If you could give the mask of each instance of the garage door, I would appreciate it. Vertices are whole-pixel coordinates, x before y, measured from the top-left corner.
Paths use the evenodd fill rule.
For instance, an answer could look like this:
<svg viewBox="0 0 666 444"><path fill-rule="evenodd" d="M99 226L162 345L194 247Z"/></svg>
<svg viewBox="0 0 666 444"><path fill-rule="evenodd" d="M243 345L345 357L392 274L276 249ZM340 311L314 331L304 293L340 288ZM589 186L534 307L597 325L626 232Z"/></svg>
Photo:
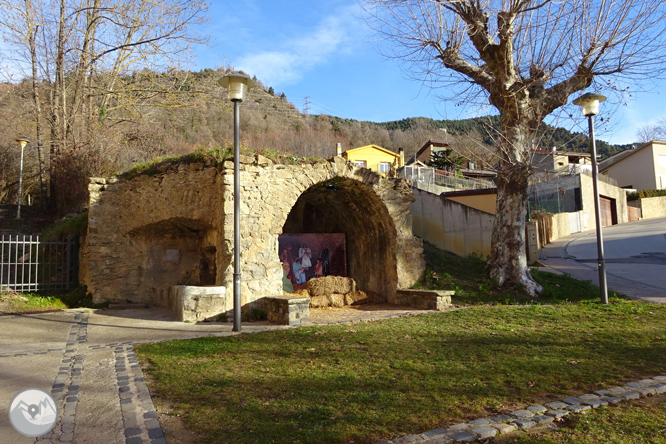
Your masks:
<svg viewBox="0 0 666 444"><path fill-rule="evenodd" d="M613 225L612 208L612 204L611 199L605 198L600 196L600 213L601 222L602 226L609 226Z"/></svg>

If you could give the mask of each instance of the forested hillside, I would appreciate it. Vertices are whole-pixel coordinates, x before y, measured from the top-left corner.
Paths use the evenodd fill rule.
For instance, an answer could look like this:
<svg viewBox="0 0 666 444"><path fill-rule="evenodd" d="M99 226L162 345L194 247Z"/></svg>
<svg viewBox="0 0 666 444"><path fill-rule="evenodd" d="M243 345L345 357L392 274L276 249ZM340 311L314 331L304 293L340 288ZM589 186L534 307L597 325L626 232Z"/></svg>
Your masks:
<svg viewBox="0 0 666 444"><path fill-rule="evenodd" d="M233 140L233 118L231 105L226 99L226 91L216 83L231 68L190 72L157 73L144 70L112 80L123 84L101 101L88 97L81 98L78 109L72 108L61 135L53 129L41 132L47 187L51 209L61 214L86 206L88 177L113 175L157 158L187 154L199 149L229 148ZM498 123L496 116L456 121L427 119L419 117L381 123L359 121L324 115L304 115L281 93L255 79L258 84L241 107L241 149L248 153L261 153L269 157L329 157L335 155L335 143L341 143L344 150L368 144L376 144L395 151L404 147L406 157L412 156L427 140L447 140L459 155L475 163L476 167L491 168L495 163L492 146ZM15 137L24 136L33 142L26 148L23 191L36 204L40 204L40 185L39 164L36 149L36 115L32 79L21 82L0 84L0 203L16 203L20 151ZM578 151L587 150L587 137L559 128L544 127L538 147ZM52 84L44 82L35 84L44 110L51 109ZM622 148L599 141L598 148L601 155L608 155ZM42 110L42 125L51 123L52 115ZM68 78L73 90L77 78ZM98 84L106 82L99 77Z"/></svg>

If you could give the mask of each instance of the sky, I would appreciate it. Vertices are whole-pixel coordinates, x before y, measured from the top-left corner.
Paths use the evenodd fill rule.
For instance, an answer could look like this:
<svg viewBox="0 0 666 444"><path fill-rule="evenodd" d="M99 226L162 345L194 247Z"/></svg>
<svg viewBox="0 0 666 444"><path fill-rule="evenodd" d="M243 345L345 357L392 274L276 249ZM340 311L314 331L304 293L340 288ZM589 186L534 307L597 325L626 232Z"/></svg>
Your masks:
<svg viewBox="0 0 666 444"><path fill-rule="evenodd" d="M211 45L197 49L196 69L230 66L256 77L277 92L284 92L289 100L303 112L307 100L310 114L325 114L365 121L382 122L414 117L455 120L485 115L488 110L470 109L440 100L419 82L406 78L396 60L388 59L379 53L381 43L363 20L356 0L329 0L325 2L294 0L248 0L241 2L213 1L210 7L211 23L201 32L212 37ZM637 129L666 117L663 89L658 86L649 92L635 94L609 116L612 124L599 126L596 133L598 138L614 144L635 143ZM572 131L587 133L587 122L582 116L560 126Z"/></svg>

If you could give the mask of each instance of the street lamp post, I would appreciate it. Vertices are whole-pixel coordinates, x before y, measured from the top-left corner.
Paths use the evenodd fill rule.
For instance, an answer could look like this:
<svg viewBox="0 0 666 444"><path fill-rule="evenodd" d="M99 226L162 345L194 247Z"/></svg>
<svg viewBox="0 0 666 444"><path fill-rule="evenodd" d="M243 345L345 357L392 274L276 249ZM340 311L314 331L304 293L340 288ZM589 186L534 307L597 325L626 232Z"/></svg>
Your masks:
<svg viewBox="0 0 666 444"><path fill-rule="evenodd" d="M239 125L240 115L240 103L244 100L248 90L254 87L254 82L246 75L233 73L226 75L218 81L218 84L228 90L228 97L234 104L234 247L233 302L233 331L237 332L241 331L241 305L240 286L241 282L240 261L240 179L239 167L240 133Z"/></svg>
<svg viewBox="0 0 666 444"><path fill-rule="evenodd" d="M24 138L17 138L16 140L19 144L21 149L20 160L19 180L18 189L18 197L17 214L16 219L21 219L20 213L21 209L22 193L22 180L23 170L24 148L30 142Z"/></svg>
<svg viewBox="0 0 666 444"><path fill-rule="evenodd" d="M600 290L600 296L602 304L608 304L607 283L603 245L602 228L600 214L600 199L598 189L598 171L596 159L596 146L594 130L594 122L593 117L599 113L599 103L605 101L606 97L602 95L594 93L587 93L573 101L573 104L580 106L584 116L588 117L591 158L592 158L592 172L595 210L598 257L599 284Z"/></svg>

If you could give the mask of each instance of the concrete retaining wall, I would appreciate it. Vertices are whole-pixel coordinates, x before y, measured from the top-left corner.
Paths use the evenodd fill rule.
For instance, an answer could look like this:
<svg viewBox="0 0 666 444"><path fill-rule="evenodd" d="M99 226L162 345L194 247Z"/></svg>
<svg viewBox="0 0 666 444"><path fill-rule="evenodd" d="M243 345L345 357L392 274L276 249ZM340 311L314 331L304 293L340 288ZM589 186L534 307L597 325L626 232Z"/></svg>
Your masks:
<svg viewBox="0 0 666 444"><path fill-rule="evenodd" d="M474 254L484 257L490 255L490 249L494 215L472 208L437 195L416 189L414 189L415 202L411 205L411 210L413 233L441 249L463 256Z"/></svg>

